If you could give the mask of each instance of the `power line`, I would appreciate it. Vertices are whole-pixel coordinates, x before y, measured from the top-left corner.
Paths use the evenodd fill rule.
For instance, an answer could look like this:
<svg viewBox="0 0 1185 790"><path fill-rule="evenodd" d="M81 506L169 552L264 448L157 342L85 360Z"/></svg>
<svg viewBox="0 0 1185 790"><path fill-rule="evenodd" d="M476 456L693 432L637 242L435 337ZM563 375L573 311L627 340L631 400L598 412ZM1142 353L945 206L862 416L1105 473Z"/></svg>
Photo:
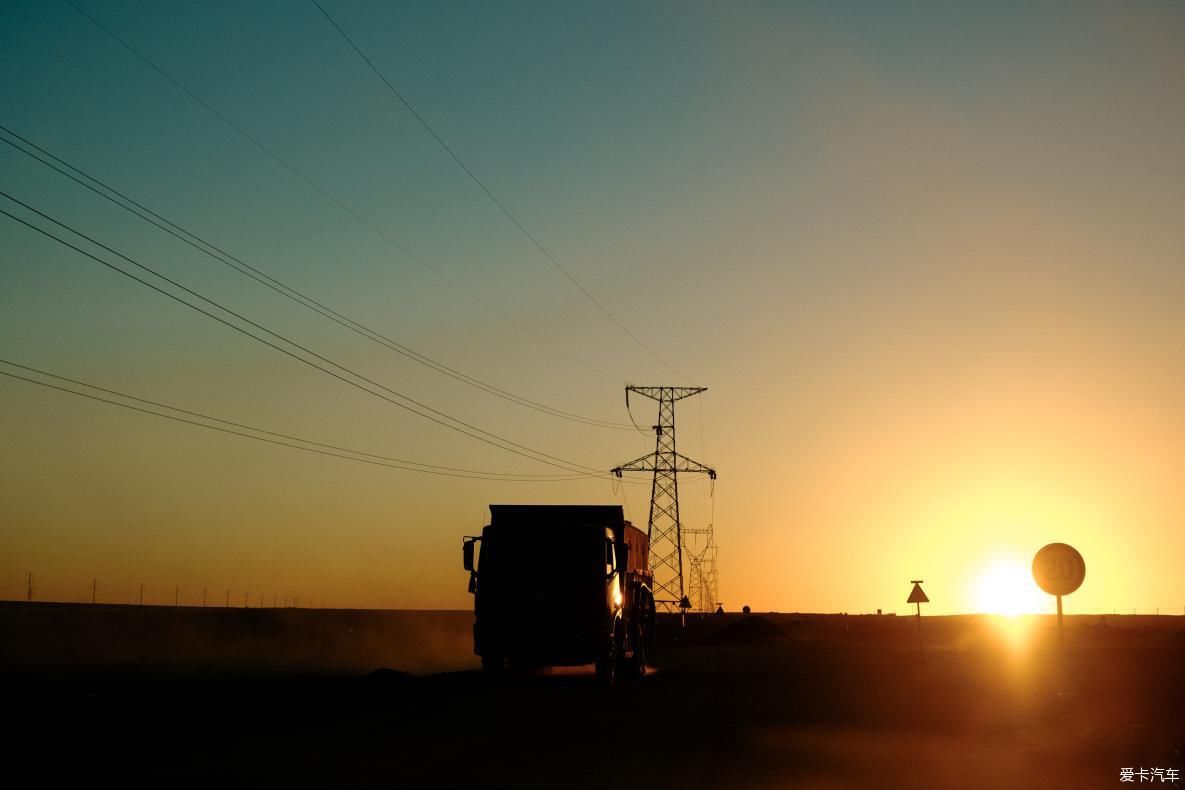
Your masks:
<svg viewBox="0 0 1185 790"><path fill-rule="evenodd" d="M650 433L638 425L634 417L633 417L628 395L629 391L627 386L626 393L626 405L627 413L634 429L638 432L644 435L648 435Z"/></svg>
<svg viewBox="0 0 1185 790"><path fill-rule="evenodd" d="M536 475L456 468L389 457L276 432L127 394L3 359L0 363L46 377L140 403L232 427L228 428L201 422L110 399L2 370L0 375L138 412L241 437L322 455L408 471L445 476L513 482L566 482L591 478L591 475ZM243 431L252 431L265 436L259 436Z"/></svg>
<svg viewBox="0 0 1185 790"><path fill-rule="evenodd" d="M524 473L503 473L485 470L477 470L430 464L376 454L312 440L260 428L250 425L220 418L132 395L45 371L0 358L0 363L69 383L149 405L174 411L191 416L284 439L300 442L318 447L365 456L384 461L446 471L523 478L560 478L569 479L573 476L548 474L543 476Z"/></svg>
<svg viewBox="0 0 1185 790"><path fill-rule="evenodd" d="M0 124L0 130L38 152L34 153L2 136L0 141L192 247L200 252L290 300L371 341L458 381L515 404L557 417L597 427L631 431L630 425L587 417L545 405L494 386L437 361L329 307L215 245L156 212L104 182ZM42 158L38 153L48 157L52 162ZM74 172L58 167L55 162Z"/></svg>
<svg viewBox="0 0 1185 790"><path fill-rule="evenodd" d="M101 243L1 191L1 195L69 231L230 315L342 371L431 413L427 414L355 382L304 357L256 335L221 317L213 314L106 261L2 209L0 212L22 224L137 282L272 348L371 395L445 427L512 453L571 472L599 472L594 469L547 454L476 427L419 402L334 362L281 335L270 330ZM460 428L443 420L450 420L465 428Z"/></svg>
<svg viewBox="0 0 1185 790"><path fill-rule="evenodd" d="M321 13L396 98L412 115L436 142L538 251L594 305L624 333L651 356L665 367L683 378L687 377L674 368L628 328L565 267L555 257L517 218L497 196L488 188L424 118L397 89L358 46L317 0L311 0Z"/></svg>
<svg viewBox="0 0 1185 790"><path fill-rule="evenodd" d="M3 209L0 212L20 223L139 283L284 354L382 400L457 432L512 453L571 472L602 474L599 470L539 451L479 428L413 399L343 366L239 314L86 235L0 190L0 195L55 224L185 292L309 355L400 399L396 400L324 367L309 359L250 332L244 328L191 303L120 268Z"/></svg>
<svg viewBox="0 0 1185 790"><path fill-rule="evenodd" d="M314 181L187 87L142 53L71 0L62 0L154 71L270 158L353 218L400 251L403 255L412 260L439 278L449 286L466 296L497 317L590 371L616 378L576 355L562 348L493 306L414 253L410 249L365 218L343 201Z"/></svg>

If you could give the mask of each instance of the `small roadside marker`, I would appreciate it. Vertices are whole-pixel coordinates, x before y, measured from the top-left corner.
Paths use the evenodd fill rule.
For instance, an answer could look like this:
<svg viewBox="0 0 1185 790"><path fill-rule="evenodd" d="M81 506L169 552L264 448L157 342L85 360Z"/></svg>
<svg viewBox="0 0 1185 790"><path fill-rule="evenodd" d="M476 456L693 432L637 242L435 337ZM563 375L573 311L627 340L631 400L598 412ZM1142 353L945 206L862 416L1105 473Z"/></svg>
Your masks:
<svg viewBox="0 0 1185 790"><path fill-rule="evenodd" d="M920 586L923 580L910 580L914 586L907 600L907 603L917 604L917 631L920 645L921 632L920 604L924 602L929 602L929 598L925 593Z"/></svg>

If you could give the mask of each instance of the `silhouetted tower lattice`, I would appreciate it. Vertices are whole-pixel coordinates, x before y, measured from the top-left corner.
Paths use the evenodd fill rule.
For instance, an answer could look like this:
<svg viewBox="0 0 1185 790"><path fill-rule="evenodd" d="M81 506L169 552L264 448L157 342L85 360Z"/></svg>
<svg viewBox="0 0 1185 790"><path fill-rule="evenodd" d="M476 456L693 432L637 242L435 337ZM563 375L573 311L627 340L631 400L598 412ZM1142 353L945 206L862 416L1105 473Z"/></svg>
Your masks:
<svg viewBox="0 0 1185 790"><path fill-rule="evenodd" d="M688 561L689 566L688 597L691 611L702 612L703 583L702 570L702 561L700 557L689 552Z"/></svg>
<svg viewBox="0 0 1185 790"><path fill-rule="evenodd" d="M654 596L656 604L669 611L677 611L685 596L683 573L683 546L678 494L678 473L703 473L716 480L715 470L678 453L676 449L675 418L675 402L703 392L705 387L630 386L626 388L627 410L630 392L656 400L659 404L658 423L653 426L656 436L655 451L611 470L619 478L625 471L653 473L651 499L648 526L650 569L654 577Z"/></svg>
<svg viewBox="0 0 1185 790"><path fill-rule="evenodd" d="M689 600L691 611L702 613L713 613L719 605L717 559L717 547L714 540L713 525L709 524L706 530L682 530L682 535L702 539L702 544L697 551L694 547L694 543L685 540L693 546L684 549L689 556L690 573L689 578Z"/></svg>

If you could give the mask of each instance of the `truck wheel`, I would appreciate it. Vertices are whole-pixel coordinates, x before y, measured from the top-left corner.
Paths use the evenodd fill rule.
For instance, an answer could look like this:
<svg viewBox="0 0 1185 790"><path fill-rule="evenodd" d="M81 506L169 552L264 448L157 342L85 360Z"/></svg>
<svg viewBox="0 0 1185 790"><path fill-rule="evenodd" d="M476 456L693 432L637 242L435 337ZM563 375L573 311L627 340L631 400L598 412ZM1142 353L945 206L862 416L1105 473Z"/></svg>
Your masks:
<svg viewBox="0 0 1185 790"><path fill-rule="evenodd" d="M639 643L635 647L632 665L632 677L636 679L640 679L644 677L647 671L646 664L646 651L645 646Z"/></svg>
<svg viewBox="0 0 1185 790"><path fill-rule="evenodd" d="M504 667L504 660L502 656L488 655L483 655L481 660L483 671L490 674L500 673Z"/></svg>
<svg viewBox="0 0 1185 790"><path fill-rule="evenodd" d="M631 658L620 660L619 681L626 682L636 682L646 675L646 651L644 646L635 642Z"/></svg>
<svg viewBox="0 0 1185 790"><path fill-rule="evenodd" d="M610 640L601 654L597 658L595 664L597 678L602 684L612 685L617 678L619 656L615 640Z"/></svg>

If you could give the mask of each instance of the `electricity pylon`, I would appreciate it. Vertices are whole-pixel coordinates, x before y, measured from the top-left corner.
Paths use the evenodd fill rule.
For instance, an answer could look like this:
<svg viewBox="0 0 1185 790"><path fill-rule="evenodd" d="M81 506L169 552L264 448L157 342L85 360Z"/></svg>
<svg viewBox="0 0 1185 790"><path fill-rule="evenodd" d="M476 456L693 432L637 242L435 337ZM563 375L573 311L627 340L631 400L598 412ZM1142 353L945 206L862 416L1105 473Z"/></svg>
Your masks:
<svg viewBox="0 0 1185 790"><path fill-rule="evenodd" d="M706 387L627 386L626 391L627 410L631 392L656 400L659 404L658 423L653 426L656 436L655 451L611 470L618 478L626 471L653 472L652 490L648 526L650 568L654 578L654 600L667 611L690 608L684 592L682 531L679 512L678 473L704 473L715 481L715 470L678 453L676 449L675 418L675 402L705 391Z"/></svg>
<svg viewBox="0 0 1185 790"><path fill-rule="evenodd" d="M693 541L702 543L698 551L694 548L685 549L690 562L689 594L690 610L705 614L714 613L719 604L717 560L717 547L714 540L713 526L710 522L706 530L682 530L683 536L692 536Z"/></svg>

